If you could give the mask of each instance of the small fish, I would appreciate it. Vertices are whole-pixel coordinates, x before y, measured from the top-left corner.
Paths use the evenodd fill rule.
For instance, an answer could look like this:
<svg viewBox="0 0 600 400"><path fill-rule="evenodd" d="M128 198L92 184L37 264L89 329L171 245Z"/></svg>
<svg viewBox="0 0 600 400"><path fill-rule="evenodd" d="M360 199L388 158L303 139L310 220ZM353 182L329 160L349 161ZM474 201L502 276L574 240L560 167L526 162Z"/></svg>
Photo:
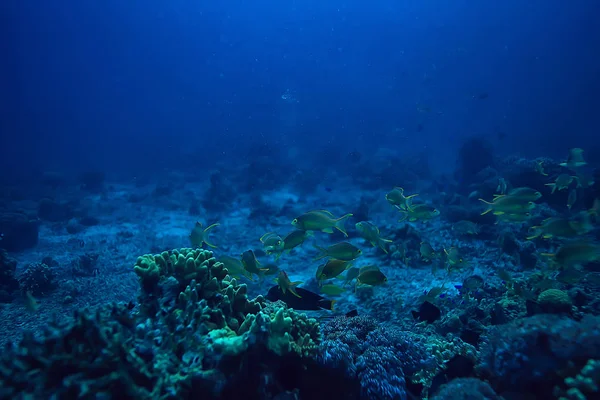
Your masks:
<svg viewBox="0 0 600 400"><path fill-rule="evenodd" d="M266 233L259 239L263 245L266 254L277 253L282 251L284 247L284 243L282 238L277 234L273 232Z"/></svg>
<svg viewBox="0 0 600 400"><path fill-rule="evenodd" d="M441 286L432 287L421 296L420 296L418 300L419 302L428 301L432 302L447 290L445 281Z"/></svg>
<svg viewBox="0 0 600 400"><path fill-rule="evenodd" d="M578 283L586 276L583 272L573 266L570 266L565 269L561 271L557 274L556 279L560 282L573 285Z"/></svg>
<svg viewBox="0 0 600 400"><path fill-rule="evenodd" d="M270 263L263 266L264 274L268 276L270 275L274 275L278 274L280 270L278 266L275 264Z"/></svg>
<svg viewBox="0 0 600 400"><path fill-rule="evenodd" d="M421 242L420 244L420 248L419 248L421 259L427 262L429 262L438 257L435 251L429 243L425 242Z"/></svg>
<svg viewBox="0 0 600 400"><path fill-rule="evenodd" d="M568 195L567 206L567 208L570 210L577 200L577 192L575 188L571 188Z"/></svg>
<svg viewBox="0 0 600 400"><path fill-rule="evenodd" d="M420 220L422 221L432 219L440 215L440 211L434 207L426 204L417 204L419 205L414 205L409 208L405 210L398 208L398 210L405 216L398 222L402 222L408 219L408 221L413 222Z"/></svg>
<svg viewBox="0 0 600 400"><path fill-rule="evenodd" d="M333 310L334 308L335 300L329 300L315 293L299 287L295 288L296 292L300 297L298 297L288 291L284 294L278 284L270 288L265 298L270 301L274 302L280 300L284 302L289 307L298 310Z"/></svg>
<svg viewBox="0 0 600 400"><path fill-rule="evenodd" d="M326 295L331 296L338 296L342 294L345 290L345 289L336 285L331 284L327 284L320 287L320 291Z"/></svg>
<svg viewBox="0 0 600 400"><path fill-rule="evenodd" d="M283 294L285 295L287 291L291 292L295 296L300 298L301 297L296 290L296 286L303 283L300 281L292 282L284 271L280 271L278 276L275 280Z"/></svg>
<svg viewBox="0 0 600 400"><path fill-rule="evenodd" d="M484 215L491 212L495 215L512 214L523 214L529 212L535 207L535 203L516 197L504 195L499 195L494 198L492 202L488 202L480 198L479 200L490 207L480 215Z"/></svg>
<svg viewBox="0 0 600 400"><path fill-rule="evenodd" d="M544 239L550 239L555 237L570 238L585 234L594 229L589 220L589 215L586 211L578 214L571 219L556 217L549 218L543 221L540 225L529 228L529 236L525 239L530 240L540 237Z"/></svg>
<svg viewBox="0 0 600 400"><path fill-rule="evenodd" d="M202 247L203 243L212 248L217 248L217 246L210 243L209 238L210 231L221 224L217 223L213 224L204 229L201 222L196 222L196 223L189 236L192 246L197 247Z"/></svg>
<svg viewBox="0 0 600 400"><path fill-rule="evenodd" d="M586 189L591 188L595 183L595 179L593 175L587 173L582 171L578 171L576 176L575 177L575 178L577 182L577 188L581 188Z"/></svg>
<svg viewBox="0 0 600 400"><path fill-rule="evenodd" d="M253 279L252 273L245 269L243 264L240 259L235 258L230 256L225 255L217 258L217 261L222 263L232 277L239 278L243 276L247 278L252 281Z"/></svg>
<svg viewBox="0 0 600 400"><path fill-rule="evenodd" d="M587 165L587 162L584 160L583 155L584 150L580 148L573 148L569 150L569 154L566 162L560 163L560 166L568 168L574 170L577 168Z"/></svg>
<svg viewBox="0 0 600 400"><path fill-rule="evenodd" d="M499 221L505 222L509 222L522 223L528 221L532 216L532 214L528 212L524 213L510 214L503 213L505 214L500 214L496 216L498 221L496 223Z"/></svg>
<svg viewBox="0 0 600 400"><path fill-rule="evenodd" d="M292 225L301 230L308 231L319 231L327 233L333 233L334 228L338 230L347 237L349 237L345 229L344 224L348 218L350 218L353 214L347 214L339 218L335 218L329 211L323 210L318 210L314 211L311 211L299 216L292 221Z"/></svg>
<svg viewBox="0 0 600 400"><path fill-rule="evenodd" d="M350 267L346 272L345 276L338 276L338 279L343 279L344 281L343 285L344 287L348 284L350 284L353 280L357 278L360 273L360 269L355 267Z"/></svg>
<svg viewBox="0 0 600 400"><path fill-rule="evenodd" d="M495 191L501 195L507 194L506 193L508 187L508 185L505 179L503 178L499 178L499 182Z"/></svg>
<svg viewBox="0 0 600 400"><path fill-rule="evenodd" d="M352 261L358 257L363 253L360 249L348 242L341 242L325 248L315 245L314 246L321 254L314 259L317 260L327 257L334 258L338 260L347 261Z"/></svg>
<svg viewBox="0 0 600 400"><path fill-rule="evenodd" d="M260 279L263 276L266 269L262 268L260 263L256 258L255 254L252 250L248 250L243 252L241 256L241 261L246 271L252 274L258 275Z"/></svg>
<svg viewBox="0 0 600 400"><path fill-rule="evenodd" d="M395 187L389 192L385 196L386 200L393 206L398 207L403 210L411 209L412 198L419 195L415 194L408 196L404 196L404 189L400 187Z"/></svg>
<svg viewBox="0 0 600 400"><path fill-rule="evenodd" d="M446 254L446 258L448 265L448 269L457 268L461 268L467 266L466 261L462 257L458 248L452 246L449 250L444 249L444 253Z"/></svg>
<svg viewBox="0 0 600 400"><path fill-rule="evenodd" d="M289 252L294 248L299 246L304 243L305 240L312 235L310 232L302 230L294 230L284 237L283 241L284 243L283 250Z"/></svg>
<svg viewBox="0 0 600 400"><path fill-rule="evenodd" d="M361 237L371 243L373 247L378 247L387 254L388 252L386 247L386 243L391 243L394 241L387 239L381 238L380 231L378 227L372 223L368 221L362 221L355 224L355 226Z"/></svg>
<svg viewBox="0 0 600 400"><path fill-rule="evenodd" d="M481 276L477 275L471 275L464 280L462 286L463 290L470 292L476 291L484 286L484 280Z"/></svg>
<svg viewBox="0 0 600 400"><path fill-rule="evenodd" d="M514 198L518 198L524 201L529 201L534 202L542 197L542 193L534 189L527 187L520 187L509 190L508 195L509 196Z"/></svg>
<svg viewBox="0 0 600 400"><path fill-rule="evenodd" d="M548 176L548 175L544 170L543 161L539 161L535 163L534 168L535 171L543 176Z"/></svg>
<svg viewBox="0 0 600 400"><path fill-rule="evenodd" d="M378 286L385 284L388 280L386 276L378 268L371 266L363 267L359 273L356 279L356 283L355 288L360 285Z"/></svg>
<svg viewBox="0 0 600 400"><path fill-rule="evenodd" d="M600 244L584 239L579 239L574 241L565 243L553 254L546 253L542 253L542 255L550 257L557 265L563 269L596 261L600 261Z"/></svg>
<svg viewBox="0 0 600 400"><path fill-rule="evenodd" d="M347 261L343 261L338 259L330 259L323 266L320 273L317 277L318 281L323 280L334 278L342 274L345 270L349 268L351 264Z"/></svg>
<svg viewBox="0 0 600 400"><path fill-rule="evenodd" d="M552 188L551 194L555 193L555 191L559 191L567 189L575 179L574 177L567 174L562 174L558 175L554 183L549 183L545 185L548 186Z"/></svg>
<svg viewBox="0 0 600 400"><path fill-rule="evenodd" d="M498 269L497 273L499 278L503 281L507 283L513 282L513 279L511 275L504 269Z"/></svg>
<svg viewBox="0 0 600 400"><path fill-rule="evenodd" d="M477 224L467 220L462 220L452 225L452 230L458 233L458 234L467 235L478 235L480 231L480 229L478 225Z"/></svg>
<svg viewBox="0 0 600 400"><path fill-rule="evenodd" d="M35 298L29 290L25 294L25 298L24 300L25 306L28 311L33 313L34 312L38 311L39 307L39 305Z"/></svg>

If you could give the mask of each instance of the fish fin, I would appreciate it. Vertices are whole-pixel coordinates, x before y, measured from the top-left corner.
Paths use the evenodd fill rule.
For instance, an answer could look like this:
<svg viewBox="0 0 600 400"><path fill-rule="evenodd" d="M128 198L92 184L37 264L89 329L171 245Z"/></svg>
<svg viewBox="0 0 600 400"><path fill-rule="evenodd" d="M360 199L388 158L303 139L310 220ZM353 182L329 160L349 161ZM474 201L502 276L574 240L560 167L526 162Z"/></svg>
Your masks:
<svg viewBox="0 0 600 400"><path fill-rule="evenodd" d="M321 212L326 214L331 217L333 217L333 215L330 211L326 210L316 210L317 212Z"/></svg>
<svg viewBox="0 0 600 400"><path fill-rule="evenodd" d="M399 222L403 222L407 220L408 219L408 215L406 214L399 220L397 221Z"/></svg>
<svg viewBox="0 0 600 400"><path fill-rule="evenodd" d="M327 227L329 228L325 228L321 230L323 232L332 234L333 232L333 228Z"/></svg>
<svg viewBox="0 0 600 400"><path fill-rule="evenodd" d="M261 238L259 239L262 243L264 239L267 235L274 234L274 232L268 232L261 236Z"/></svg>
<svg viewBox="0 0 600 400"><path fill-rule="evenodd" d="M313 244L313 246L316 250L320 252L321 254L314 258L314 261L319 260L323 258L327 257L327 250L319 245Z"/></svg>
<svg viewBox="0 0 600 400"><path fill-rule="evenodd" d="M296 292L295 288L291 287L289 289L290 293L291 293L295 296L299 298L302 298L302 296L301 296Z"/></svg>
<svg viewBox="0 0 600 400"><path fill-rule="evenodd" d="M414 197L419 196L419 194L412 194L414 195L406 196L405 195L405 199L408 200Z"/></svg>
<svg viewBox="0 0 600 400"><path fill-rule="evenodd" d="M297 286L303 283L303 281L296 281L294 282L290 282L290 285L293 286Z"/></svg>
<svg viewBox="0 0 600 400"><path fill-rule="evenodd" d="M202 239L204 243L208 246L212 248L217 248L217 246L209 242L209 235L211 230L216 227L220 225L219 223L215 223L211 225L204 229L202 236Z"/></svg>
<svg viewBox="0 0 600 400"><path fill-rule="evenodd" d="M409 217L409 222L416 222L418 219L415 217L411 217L410 219Z"/></svg>
<svg viewBox="0 0 600 400"><path fill-rule="evenodd" d="M332 311L334 310L334 306L337 301L335 300L331 300L330 306L330 310Z"/></svg>
<svg viewBox="0 0 600 400"><path fill-rule="evenodd" d="M335 224L334 227L342 233L343 233L345 237L349 237L345 229L344 225L347 219L353 216L352 212L347 214L335 220Z"/></svg>

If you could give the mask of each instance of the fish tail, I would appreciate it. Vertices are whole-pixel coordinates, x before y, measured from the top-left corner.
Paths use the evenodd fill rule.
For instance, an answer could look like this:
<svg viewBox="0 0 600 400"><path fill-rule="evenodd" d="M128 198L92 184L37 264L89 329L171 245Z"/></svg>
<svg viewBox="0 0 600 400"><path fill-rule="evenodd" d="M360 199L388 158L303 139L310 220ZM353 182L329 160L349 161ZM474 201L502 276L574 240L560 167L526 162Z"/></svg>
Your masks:
<svg viewBox="0 0 600 400"><path fill-rule="evenodd" d="M334 306L337 301L335 300L331 300L330 303L330 310L332 311L334 310Z"/></svg>
<svg viewBox="0 0 600 400"><path fill-rule="evenodd" d="M534 227L529 228L535 232L535 233L530 236L526 237L526 240L531 240L539 237L542 233L542 231L539 226L532 226Z"/></svg>
<svg viewBox="0 0 600 400"><path fill-rule="evenodd" d="M220 225L219 223L215 223L211 225L204 229L202 236L202 239L204 243L208 246L212 248L217 248L217 246L211 243L210 244L209 237L210 231L214 228Z"/></svg>
<svg viewBox="0 0 600 400"><path fill-rule="evenodd" d="M321 253L316 257L315 256L314 261L319 260L323 258L327 257L327 250L324 248L316 244L313 244L314 248Z"/></svg>
<svg viewBox="0 0 600 400"><path fill-rule="evenodd" d="M383 239L380 238L378 242L378 246L384 253L388 254L388 251L386 247L386 243L388 243L392 242L391 240Z"/></svg>
<svg viewBox="0 0 600 400"><path fill-rule="evenodd" d="M349 237L345 229L344 225L348 218L352 217L353 216L352 212L347 214L335 220L335 224L334 227L338 230L346 236L344 237Z"/></svg>
<svg viewBox="0 0 600 400"><path fill-rule="evenodd" d="M551 194L553 194L555 191L557 187L555 183L547 183L549 184L545 184L545 186L548 186L552 188Z"/></svg>

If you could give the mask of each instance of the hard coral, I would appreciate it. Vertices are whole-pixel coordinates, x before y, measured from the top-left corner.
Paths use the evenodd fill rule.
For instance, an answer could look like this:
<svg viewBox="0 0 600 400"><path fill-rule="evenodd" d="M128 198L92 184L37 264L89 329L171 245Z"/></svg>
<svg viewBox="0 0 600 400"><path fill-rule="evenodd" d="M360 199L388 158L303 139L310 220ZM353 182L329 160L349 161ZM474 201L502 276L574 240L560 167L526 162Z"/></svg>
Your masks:
<svg viewBox="0 0 600 400"><path fill-rule="evenodd" d="M507 390L535 394L541 398L552 398L552 387L563 382L560 375L573 368L581 368L590 358L600 358L600 317L586 316L579 322L568 318L549 314L540 314L496 327L489 332L482 347L478 369L481 375L488 378L493 387L500 393Z"/></svg>
<svg viewBox="0 0 600 400"><path fill-rule="evenodd" d="M23 292L29 292L35 296L43 296L50 292L56 288L55 274L51 267L43 263L31 263L19 277L18 279L20 287Z"/></svg>

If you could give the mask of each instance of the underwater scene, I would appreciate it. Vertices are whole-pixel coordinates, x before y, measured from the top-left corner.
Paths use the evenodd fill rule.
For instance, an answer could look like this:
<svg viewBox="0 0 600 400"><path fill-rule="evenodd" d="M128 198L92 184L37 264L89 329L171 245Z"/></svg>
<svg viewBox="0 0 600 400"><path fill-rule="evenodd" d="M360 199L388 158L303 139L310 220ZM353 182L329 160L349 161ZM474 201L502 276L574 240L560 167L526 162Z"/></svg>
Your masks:
<svg viewBox="0 0 600 400"><path fill-rule="evenodd" d="M0 399L36 399L451 400L600 400L600 55L599 3L592 1L319 1L62 1L6 0L1 7L0 135Z"/></svg>

